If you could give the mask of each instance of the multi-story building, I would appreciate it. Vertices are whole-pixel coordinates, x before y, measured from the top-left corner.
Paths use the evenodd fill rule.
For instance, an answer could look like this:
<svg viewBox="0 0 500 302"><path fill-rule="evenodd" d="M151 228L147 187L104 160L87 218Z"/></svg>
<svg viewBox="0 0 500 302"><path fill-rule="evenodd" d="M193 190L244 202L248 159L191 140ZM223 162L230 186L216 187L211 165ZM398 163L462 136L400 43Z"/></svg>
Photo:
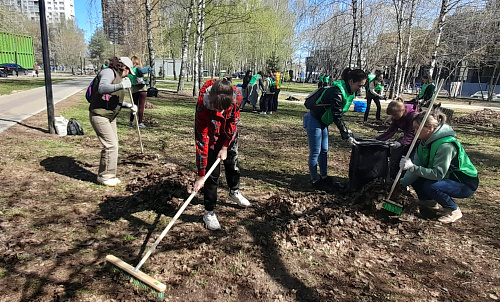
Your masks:
<svg viewBox="0 0 500 302"><path fill-rule="evenodd" d="M48 23L55 23L59 22L64 19L68 20L76 18L75 17L74 0L45 0L46 14L46 19ZM39 20L40 13L39 10L39 0L7 0L8 3L18 7L19 11L33 20Z"/></svg>
<svg viewBox="0 0 500 302"><path fill-rule="evenodd" d="M127 0L102 0L102 10L103 28L106 35L110 41L116 44L122 44L122 43L128 35L132 34L134 29L134 24L138 22L136 17L134 19L134 8L137 9L137 4L135 1Z"/></svg>

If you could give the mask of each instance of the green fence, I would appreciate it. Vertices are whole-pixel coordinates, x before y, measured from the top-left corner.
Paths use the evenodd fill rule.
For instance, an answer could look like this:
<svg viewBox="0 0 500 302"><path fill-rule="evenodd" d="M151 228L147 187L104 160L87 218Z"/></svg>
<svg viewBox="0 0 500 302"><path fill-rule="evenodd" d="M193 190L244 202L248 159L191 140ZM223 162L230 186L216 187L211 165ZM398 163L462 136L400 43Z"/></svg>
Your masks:
<svg viewBox="0 0 500 302"><path fill-rule="evenodd" d="M17 63L23 67L29 69L33 67L34 63L33 44L31 35L29 36L0 32L0 64L7 63L16 62L16 54L17 56Z"/></svg>

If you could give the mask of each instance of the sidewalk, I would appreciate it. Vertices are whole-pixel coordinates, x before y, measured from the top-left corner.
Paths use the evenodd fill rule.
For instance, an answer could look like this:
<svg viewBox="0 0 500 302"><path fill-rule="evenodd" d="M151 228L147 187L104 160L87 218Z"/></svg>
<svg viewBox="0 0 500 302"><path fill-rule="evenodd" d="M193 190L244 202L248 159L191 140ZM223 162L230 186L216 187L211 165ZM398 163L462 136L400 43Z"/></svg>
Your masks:
<svg viewBox="0 0 500 302"><path fill-rule="evenodd" d="M25 119L47 109L47 104L45 86L33 89L6 95L0 96L0 133L14 125L21 122ZM87 88L93 77L79 77L63 82L57 83L52 85L53 95L53 101L54 105L80 91Z"/></svg>

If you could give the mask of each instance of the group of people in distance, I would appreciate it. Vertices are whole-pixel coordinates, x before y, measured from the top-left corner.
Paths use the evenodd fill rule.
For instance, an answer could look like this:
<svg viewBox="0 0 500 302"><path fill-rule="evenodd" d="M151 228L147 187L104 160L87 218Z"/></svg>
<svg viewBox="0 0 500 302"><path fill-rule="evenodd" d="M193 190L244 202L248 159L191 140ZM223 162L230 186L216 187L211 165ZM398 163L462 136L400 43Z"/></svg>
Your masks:
<svg viewBox="0 0 500 302"><path fill-rule="evenodd" d="M259 104L259 108L260 114L276 114L278 109L278 98L282 84L281 74L277 71L273 70L265 74L261 71L253 75L251 70L247 70L243 79L242 88L242 92L243 100L241 106L241 110L245 109L245 104L250 103L252 106L252 111L257 113L257 102L259 98L259 91L261 94Z"/></svg>
<svg viewBox="0 0 500 302"><path fill-rule="evenodd" d="M398 171L397 167L407 172L399 182L405 186L411 185L417 193L420 207L435 208L438 204L445 210L439 220L444 223L451 223L462 217L462 213L452 198L463 198L471 196L478 187L477 171L458 141L452 128L446 124L446 116L436 111L431 113L424 121L425 112L418 112L412 104L405 104L401 101L391 101L387 108L387 114L392 118L392 123L388 130L376 139L385 140L391 139L400 128L404 132L403 137L393 142L393 153L398 154L391 165L391 171ZM245 208L252 204L240 193L239 142L238 125L240 118L240 110L248 101L255 109L256 101L251 100L259 81L270 83L266 79L272 78L276 82L280 82L279 72L264 76L260 72L253 76L248 71L246 85L243 91L244 98L229 77L209 80L201 87L195 110L195 136L197 176L193 186L194 191L203 190L204 208L203 221L208 229L217 230L221 228L215 212L217 200L218 181L220 176L220 165L215 165L218 159L222 160L225 170L225 175L229 189L228 199ZM354 145L358 138L346 125L343 119L344 114L349 108L357 91L366 85L369 75L360 69L346 69L338 80L332 81L330 86L326 88L321 103L311 109L304 115L303 124L307 134L309 149L308 165L313 188L322 189L330 184L328 174L328 151L329 125L334 123L343 139ZM129 108L134 115L138 108L137 104L124 102L125 90L132 88L134 82L129 79L128 75L136 76L144 69L140 69L127 57L113 57L109 63L96 77L97 98L90 103L89 116L92 125L103 146L101 156L97 181L105 186L114 186L121 182L116 176L118 149L118 141L116 127L116 117L122 108ZM415 156L411 159L400 158L407 150L420 124L425 124L417 137L420 141ZM208 177L207 172L213 165L215 169ZM142 98L138 97L139 106Z"/></svg>
<svg viewBox="0 0 500 302"><path fill-rule="evenodd" d="M391 143L391 159L390 163L391 179L395 178L400 169L406 172L399 183L404 186L412 186L418 196L420 208L424 210L435 210L439 209L438 203L444 210L438 220L443 223L450 223L454 222L462 217L462 212L452 198L464 198L472 196L477 189L479 183L477 170L472 163L461 145L455 137L455 132L446 122L446 116L438 110L426 109L432 110L424 121L426 111L419 112L414 104L406 104L401 100L393 100L389 104L386 110L392 121L388 130L375 139L386 141L393 137L400 128L403 132L403 136ZM324 190L330 189L333 184L327 173L328 163L329 133L328 126L334 122L342 138L354 146L358 138L352 131L348 130L343 120L343 115L349 108L357 91L364 87L369 80L369 88L372 92L371 99L380 99L381 94L376 92L377 82L382 80L379 74L370 75L359 69L352 70L346 69L342 74L340 79L332 82L323 95L319 104L310 109L303 119L303 125L306 130L309 144L309 152L308 163L312 185L317 189ZM425 76L422 91L414 102L425 105L432 96L434 91L431 77ZM421 124L425 124L418 136L419 141L416 151L410 159L401 156L407 154L416 132Z"/></svg>

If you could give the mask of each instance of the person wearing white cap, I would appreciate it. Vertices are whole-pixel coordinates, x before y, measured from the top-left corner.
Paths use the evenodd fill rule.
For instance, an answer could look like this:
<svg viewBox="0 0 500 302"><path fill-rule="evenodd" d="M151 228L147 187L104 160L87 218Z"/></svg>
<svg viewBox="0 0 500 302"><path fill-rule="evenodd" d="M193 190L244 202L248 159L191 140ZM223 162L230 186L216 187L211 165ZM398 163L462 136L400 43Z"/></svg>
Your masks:
<svg viewBox="0 0 500 302"><path fill-rule="evenodd" d="M115 186L122 182L116 176L117 172L118 150L118 140L116 124L116 118L122 108L128 108L133 112L137 112L137 106L124 101L125 90L131 88L131 82L127 76L129 73L134 74L132 60L127 57L114 57L109 60L108 67L101 70L94 80L92 88L92 94L89 109L89 115L90 121L103 147L101 151L101 156L97 179L98 183L108 186Z"/></svg>

